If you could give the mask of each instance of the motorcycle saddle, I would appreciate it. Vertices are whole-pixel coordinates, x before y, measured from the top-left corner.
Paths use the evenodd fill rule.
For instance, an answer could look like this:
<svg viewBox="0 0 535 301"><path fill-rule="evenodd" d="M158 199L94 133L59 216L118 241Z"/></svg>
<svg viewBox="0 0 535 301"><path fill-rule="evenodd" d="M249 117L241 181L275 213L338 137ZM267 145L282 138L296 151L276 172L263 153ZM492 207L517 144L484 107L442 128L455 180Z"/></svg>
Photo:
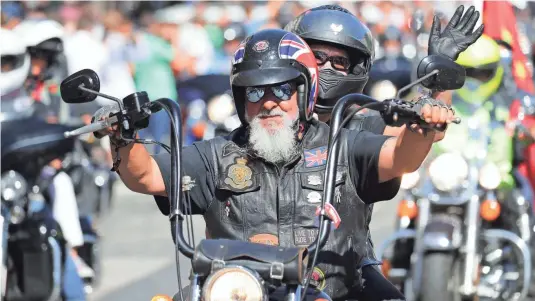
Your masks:
<svg viewBox="0 0 535 301"><path fill-rule="evenodd" d="M193 272L201 276L207 276L219 269L229 266L242 266L256 271L265 281L276 280L282 281L286 284L298 284L302 283L307 269L308 259L308 252L307 248L301 248L293 247L287 248L247 242L243 241L223 239L201 240L195 251L192 263Z"/></svg>

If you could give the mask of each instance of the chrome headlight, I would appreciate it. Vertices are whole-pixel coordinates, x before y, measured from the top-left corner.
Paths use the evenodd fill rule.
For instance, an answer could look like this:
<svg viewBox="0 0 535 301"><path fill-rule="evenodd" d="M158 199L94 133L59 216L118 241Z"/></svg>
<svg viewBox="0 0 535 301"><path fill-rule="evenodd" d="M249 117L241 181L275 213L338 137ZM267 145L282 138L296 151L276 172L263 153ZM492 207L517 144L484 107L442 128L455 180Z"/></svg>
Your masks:
<svg viewBox="0 0 535 301"><path fill-rule="evenodd" d="M229 117L235 112L235 108L232 97L226 93L221 95L214 97L209 101L207 111L209 119L213 122L217 124L221 124Z"/></svg>
<svg viewBox="0 0 535 301"><path fill-rule="evenodd" d="M479 184L484 188L489 190L493 190L497 188L501 182L501 176L499 168L493 163L487 163L480 169L479 176Z"/></svg>
<svg viewBox="0 0 535 301"><path fill-rule="evenodd" d="M215 272L208 277L203 287L202 295L204 301L226 301L230 300L251 301L262 301L265 295L264 287L259 277L249 270L241 267L226 267Z"/></svg>
<svg viewBox="0 0 535 301"><path fill-rule="evenodd" d="M405 190L410 189L416 186L420 178L420 174L418 169L417 171L410 173L404 174L401 181L400 188Z"/></svg>
<svg viewBox="0 0 535 301"><path fill-rule="evenodd" d="M465 179L467 178L469 169L467 162L465 161L463 157L457 154L450 153L446 153L439 156L430 163L429 170L429 176L434 186L439 190L446 192L454 189L460 186Z"/></svg>
<svg viewBox="0 0 535 301"><path fill-rule="evenodd" d="M1 175L1 181L2 199L5 201L12 201L20 198L26 194L28 190L26 181L22 175L14 170L10 170Z"/></svg>
<svg viewBox="0 0 535 301"><path fill-rule="evenodd" d="M373 85L370 91L370 96L380 101L387 99L393 98L395 97L397 92L397 88L395 86L391 81L387 80L383 80L378 82Z"/></svg>

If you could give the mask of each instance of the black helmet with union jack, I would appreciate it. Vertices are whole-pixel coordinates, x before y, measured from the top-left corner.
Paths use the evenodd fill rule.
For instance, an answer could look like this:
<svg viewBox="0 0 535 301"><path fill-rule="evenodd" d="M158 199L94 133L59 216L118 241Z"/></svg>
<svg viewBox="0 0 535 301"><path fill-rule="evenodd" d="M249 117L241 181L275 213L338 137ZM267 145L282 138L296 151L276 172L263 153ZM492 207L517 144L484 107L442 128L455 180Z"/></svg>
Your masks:
<svg viewBox="0 0 535 301"><path fill-rule="evenodd" d="M265 86L294 81L297 85L297 100L299 108L299 121L306 122L311 118L318 94L318 71L315 57L307 43L296 34L279 29L267 29L258 32L248 37L240 44L233 57L230 81L237 112L242 124L248 124L245 115L245 91L247 87Z"/></svg>

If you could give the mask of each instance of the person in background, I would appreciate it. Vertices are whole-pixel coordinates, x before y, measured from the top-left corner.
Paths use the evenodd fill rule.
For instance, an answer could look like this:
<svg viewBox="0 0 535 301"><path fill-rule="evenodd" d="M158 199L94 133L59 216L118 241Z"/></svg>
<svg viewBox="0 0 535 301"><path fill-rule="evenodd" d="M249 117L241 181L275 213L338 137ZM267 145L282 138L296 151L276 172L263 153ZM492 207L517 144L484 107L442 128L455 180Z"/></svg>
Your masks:
<svg viewBox="0 0 535 301"><path fill-rule="evenodd" d="M84 12L78 20L76 32L70 36L65 38L64 48L68 66L68 73L72 74L83 69L93 69L97 74L101 74L106 63L109 62L109 54L104 44L93 35L94 21L89 15ZM97 102L101 105L106 105L110 103L110 101L97 96ZM108 91L102 90L105 94ZM102 82L101 84L106 84Z"/></svg>
<svg viewBox="0 0 535 301"><path fill-rule="evenodd" d="M184 5L177 5L166 10L172 10L175 19L175 23L178 28L176 39L174 45L180 55L177 55L175 62L176 68L180 70L178 77L182 78L205 74L214 58L215 52L211 37L206 29L199 21L192 17L197 7L187 7Z"/></svg>
<svg viewBox="0 0 535 301"><path fill-rule="evenodd" d="M207 72L209 74L230 74L230 66L228 63L229 59L234 53L240 43L246 36L245 26L241 23L233 23L226 27L222 33L223 37L223 43L222 47L216 50L215 58L210 65L210 67Z"/></svg>
<svg viewBox="0 0 535 301"><path fill-rule="evenodd" d="M52 122L64 122L68 119L69 111L69 107L61 101L59 90L59 84L63 78L67 75L67 68L65 60L63 58L63 44L64 33L63 26L56 21L50 20L30 19L22 22L12 30L23 42L26 46L31 56L31 66L30 73L25 83L26 88L36 102L41 104L41 112L47 121Z"/></svg>
<svg viewBox="0 0 535 301"><path fill-rule="evenodd" d="M143 49L139 43L136 43L133 25L129 18L119 11L115 10L111 10L106 13L103 21L105 29L104 39L103 42L109 53L108 61L104 66L101 73L99 75L105 86L101 87L103 91L107 91L110 94L122 98L137 91L132 72L134 63L143 55Z"/></svg>
<svg viewBox="0 0 535 301"><path fill-rule="evenodd" d="M166 20L154 18L146 31L140 34L139 42L146 47L147 55L134 63L134 79L137 91L146 91L150 100L155 100L161 98L169 98L176 101L178 100L175 77L171 65L175 57L175 52L172 45L177 36L177 28L176 24L166 23ZM140 131L140 136L145 140L149 134L153 140L161 141L169 125L169 120L164 111L161 111L151 116L148 128L144 130ZM160 146L154 145L154 154L160 153Z"/></svg>
<svg viewBox="0 0 535 301"><path fill-rule="evenodd" d="M24 18L24 9L21 4L16 2L10 1L1 1L1 28L11 29L10 30L17 26Z"/></svg>

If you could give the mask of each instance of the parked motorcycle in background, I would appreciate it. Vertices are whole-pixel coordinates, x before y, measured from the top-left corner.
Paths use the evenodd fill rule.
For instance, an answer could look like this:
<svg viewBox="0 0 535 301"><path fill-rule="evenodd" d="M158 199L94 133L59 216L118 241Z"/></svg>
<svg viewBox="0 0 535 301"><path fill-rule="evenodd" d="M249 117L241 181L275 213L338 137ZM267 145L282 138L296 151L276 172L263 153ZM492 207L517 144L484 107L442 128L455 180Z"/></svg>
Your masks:
<svg viewBox="0 0 535 301"><path fill-rule="evenodd" d="M2 230L0 261L2 265L1 285L2 289L2 300L56 300L60 299L63 268L66 251L66 243L59 225L52 217L47 191L51 183L50 178L42 177L42 172L52 159L60 157L74 149L74 139L66 139L62 133L70 127L57 124L49 124L31 116L31 100L22 89L2 97L1 129L2 133L1 156L1 207L2 217L0 225Z"/></svg>
<svg viewBox="0 0 535 301"><path fill-rule="evenodd" d="M95 228L95 220L104 216L110 209L113 190L112 189L115 179L104 156L100 157L95 155L95 149L100 148L95 137L92 134L80 136L75 142L75 147L73 151L66 156L62 163L63 168L72 179L78 206L80 225L82 230L84 243L82 246L76 248L77 253L83 260L94 272L92 276L82 276L85 286L86 293L90 294L99 283L101 273L100 256L100 238L99 234Z"/></svg>
<svg viewBox="0 0 535 301"><path fill-rule="evenodd" d="M477 296L481 300L524 300L531 280L531 253L523 234L529 225L521 213L526 207L525 199L517 189L505 194L498 187L502 179L497 165L487 161L490 129L479 124L475 117L465 121L469 126L469 145L463 145L438 155L430 156L418 171L404 175L402 182L402 199L398 205L398 229L381 247L377 255L384 260L383 273L402 289L409 300L419 300L423 301L470 300ZM393 244L396 251L391 254L386 252Z"/></svg>

